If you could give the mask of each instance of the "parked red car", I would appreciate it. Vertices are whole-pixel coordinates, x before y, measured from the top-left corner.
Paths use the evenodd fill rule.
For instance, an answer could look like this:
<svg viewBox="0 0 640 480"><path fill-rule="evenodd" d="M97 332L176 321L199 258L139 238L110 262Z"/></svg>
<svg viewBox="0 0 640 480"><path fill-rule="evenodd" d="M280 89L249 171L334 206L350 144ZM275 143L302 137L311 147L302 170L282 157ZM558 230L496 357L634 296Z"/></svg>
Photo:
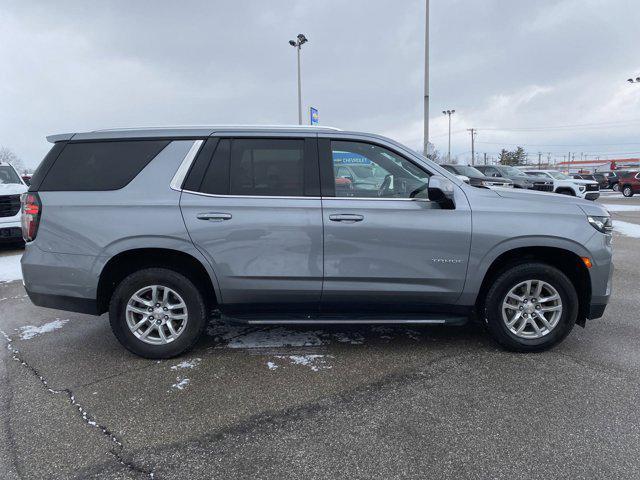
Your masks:
<svg viewBox="0 0 640 480"><path fill-rule="evenodd" d="M640 172L636 171L630 171L620 176L619 183L619 189L625 197L632 197L636 193L640 193Z"/></svg>

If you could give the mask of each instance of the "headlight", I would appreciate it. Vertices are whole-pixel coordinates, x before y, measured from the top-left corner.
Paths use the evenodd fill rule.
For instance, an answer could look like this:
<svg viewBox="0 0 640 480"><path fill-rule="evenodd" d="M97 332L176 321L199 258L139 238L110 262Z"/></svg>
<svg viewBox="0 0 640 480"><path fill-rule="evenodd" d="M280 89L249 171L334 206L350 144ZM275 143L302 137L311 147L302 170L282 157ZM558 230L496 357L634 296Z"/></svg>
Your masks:
<svg viewBox="0 0 640 480"><path fill-rule="evenodd" d="M588 220L591 225L597 230L605 234L609 234L612 232L613 228L611 217L607 216L588 216Z"/></svg>

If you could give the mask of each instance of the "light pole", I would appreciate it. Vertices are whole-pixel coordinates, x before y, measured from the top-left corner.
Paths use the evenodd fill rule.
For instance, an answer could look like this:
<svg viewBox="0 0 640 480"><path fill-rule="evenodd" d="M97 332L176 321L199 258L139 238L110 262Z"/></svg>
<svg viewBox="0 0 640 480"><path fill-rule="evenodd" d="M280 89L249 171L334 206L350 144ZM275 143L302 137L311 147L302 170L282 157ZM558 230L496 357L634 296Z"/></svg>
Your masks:
<svg viewBox="0 0 640 480"><path fill-rule="evenodd" d="M425 37L424 81L424 126L423 124L424 132L424 136L423 140L424 144L424 155L428 156L429 132L429 12L429 0L426 1Z"/></svg>
<svg viewBox="0 0 640 480"><path fill-rule="evenodd" d="M289 43L292 46L297 49L297 77L298 99L298 124L302 126L302 114L301 81L301 77L300 56L301 46L309 41L304 34L298 34L295 40L290 40Z"/></svg>
<svg viewBox="0 0 640 480"><path fill-rule="evenodd" d="M455 112L455 110L446 110L442 112L443 114L448 116L448 152L447 163L451 163L451 117Z"/></svg>

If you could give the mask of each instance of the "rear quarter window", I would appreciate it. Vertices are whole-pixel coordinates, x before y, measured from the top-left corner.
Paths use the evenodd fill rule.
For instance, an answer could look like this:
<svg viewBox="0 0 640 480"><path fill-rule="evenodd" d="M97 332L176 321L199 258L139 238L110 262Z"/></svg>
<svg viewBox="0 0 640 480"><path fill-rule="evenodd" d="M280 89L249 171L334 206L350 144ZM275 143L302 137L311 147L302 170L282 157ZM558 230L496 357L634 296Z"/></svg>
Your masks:
<svg viewBox="0 0 640 480"><path fill-rule="evenodd" d="M46 191L97 191L116 190L124 187L139 174L144 167L168 145L169 140L137 140L133 141L109 141L68 143L56 159L43 180L39 190Z"/></svg>

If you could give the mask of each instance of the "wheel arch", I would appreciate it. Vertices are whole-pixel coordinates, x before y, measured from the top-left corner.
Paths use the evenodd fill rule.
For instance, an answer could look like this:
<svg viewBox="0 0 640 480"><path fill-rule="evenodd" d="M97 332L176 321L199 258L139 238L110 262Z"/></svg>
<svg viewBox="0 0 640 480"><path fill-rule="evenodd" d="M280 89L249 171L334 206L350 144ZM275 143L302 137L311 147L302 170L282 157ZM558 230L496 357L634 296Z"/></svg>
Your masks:
<svg viewBox="0 0 640 480"><path fill-rule="evenodd" d="M533 262L545 263L557 268L567 276L574 286L579 299L579 306L577 324L584 326L588 313L591 297L591 279L587 268L578 253L569 249L553 246L524 246L507 250L495 257L486 270L483 277L475 302L476 311L480 311L484 300L483 293L487 291L491 282L507 269L518 264Z"/></svg>
<svg viewBox="0 0 640 480"><path fill-rule="evenodd" d="M216 282L203 262L192 255L178 250L153 247L155 248L137 248L122 251L109 259L102 269L100 273L97 289L97 307L100 314L106 312L112 295L118 284L128 275L143 268L157 267L170 269L178 272L190 278L201 291L209 307L216 305L220 298Z"/></svg>

